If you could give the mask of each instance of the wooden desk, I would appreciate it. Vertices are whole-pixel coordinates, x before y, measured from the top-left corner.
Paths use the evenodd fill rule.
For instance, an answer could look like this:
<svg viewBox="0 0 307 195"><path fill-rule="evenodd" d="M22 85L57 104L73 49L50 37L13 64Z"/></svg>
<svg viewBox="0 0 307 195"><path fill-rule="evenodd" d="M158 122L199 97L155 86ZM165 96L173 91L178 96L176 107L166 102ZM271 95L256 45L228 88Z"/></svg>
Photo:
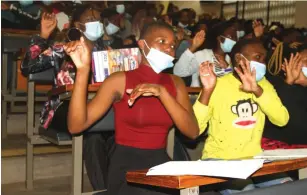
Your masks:
<svg viewBox="0 0 307 195"><path fill-rule="evenodd" d="M39 34L40 32L41 31L31 30L15 29L10 29L2 28L1 30L2 36L19 37L29 37L35 34Z"/></svg>
<svg viewBox="0 0 307 195"><path fill-rule="evenodd" d="M73 171L71 193L73 195L83 195L82 190L82 178L83 174L82 169L83 163L82 159L83 147L83 137L82 135L80 136L73 136L73 152L72 150L73 156ZM61 100L65 100L70 99L72 90L73 90L74 85L65 85L67 86L63 86L56 88L53 89L48 92L48 96L52 96L59 95ZM89 95L88 99L92 99L98 90L100 86L100 84L94 84L88 86L88 91ZM192 94L198 93L200 92L200 88L192 88L188 87L188 92Z"/></svg>
<svg viewBox="0 0 307 195"><path fill-rule="evenodd" d="M200 176L146 176L147 170L140 170L138 171L131 171L127 172L126 177L127 181L133 183L149 185L168 188L181 190L181 195L188 195L188 191L197 191L198 193L199 186L207 185L211 184L220 183L227 181L229 179L212 177ZM264 164L265 165L251 176L253 177L284 172L306 168L307 166L307 157L302 159L280 161ZM197 193L192 195L199 195Z"/></svg>

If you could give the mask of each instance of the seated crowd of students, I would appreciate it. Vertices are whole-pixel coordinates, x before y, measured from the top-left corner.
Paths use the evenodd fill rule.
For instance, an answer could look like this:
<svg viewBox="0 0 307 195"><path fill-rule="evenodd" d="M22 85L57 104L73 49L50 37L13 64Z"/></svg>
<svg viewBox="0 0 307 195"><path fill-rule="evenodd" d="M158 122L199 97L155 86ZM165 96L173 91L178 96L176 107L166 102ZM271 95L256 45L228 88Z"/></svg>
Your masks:
<svg viewBox="0 0 307 195"><path fill-rule="evenodd" d="M75 84L71 100L62 102L56 97L47 101L41 115L41 123L46 130L51 127L60 131L68 131L73 134L84 133L84 158L87 172L94 190L108 189L108 194L171 194L175 192L129 184L125 181L125 175L128 170L145 169L171 160L166 153L166 145L168 130L175 125L182 134L191 139L195 139L205 131L208 132L201 159L240 159L254 156L261 153L262 149L289 148L307 148L306 132L307 96L307 38L305 29L285 28L279 23L274 23L269 27L264 27L262 20L246 21L234 18L227 21L216 18L202 18L195 22L196 16L195 11L191 9L178 10L171 4L166 15L161 15L163 7L159 11L152 3L135 11L131 2L110 2L109 8L101 10L90 4L78 6L73 13L69 28L63 30L54 36L58 22L54 13L43 13L41 20L41 33L33 37L22 64L23 75L40 72L52 68L55 74L54 87L70 84ZM97 50L139 47L142 56L139 68L133 71L112 73L102 84L96 95L91 101L87 102L87 90L91 69L91 53ZM233 184L221 187L214 192L203 190L205 194L231 194L239 191L278 184L295 179L284 174L280 174L273 178L263 178L259 180L246 180L239 188ZM112 106L115 114L115 133L104 134L84 132L107 113ZM194 105L190 103L186 86L201 87L201 91ZM76 32L81 32L82 37L75 37Z"/></svg>

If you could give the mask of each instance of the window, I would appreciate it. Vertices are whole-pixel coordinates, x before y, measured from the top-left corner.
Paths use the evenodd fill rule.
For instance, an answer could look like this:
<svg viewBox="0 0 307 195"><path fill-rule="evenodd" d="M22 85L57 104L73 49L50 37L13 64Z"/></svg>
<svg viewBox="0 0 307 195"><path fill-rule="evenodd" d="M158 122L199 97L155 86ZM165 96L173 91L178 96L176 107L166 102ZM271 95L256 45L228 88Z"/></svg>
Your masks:
<svg viewBox="0 0 307 195"><path fill-rule="evenodd" d="M272 22L277 21L288 27L295 25L295 2L293 1L274 1L270 2L269 23L269 24Z"/></svg>
<svg viewBox="0 0 307 195"><path fill-rule="evenodd" d="M241 19L249 20L253 20L258 18L262 18L264 22L269 25L271 22L276 21L280 22L287 27L293 26L295 23L295 13L296 9L295 5L295 1L236 1L238 2L232 1L224 1L223 3L222 12L225 18L229 19L233 17L237 17Z"/></svg>

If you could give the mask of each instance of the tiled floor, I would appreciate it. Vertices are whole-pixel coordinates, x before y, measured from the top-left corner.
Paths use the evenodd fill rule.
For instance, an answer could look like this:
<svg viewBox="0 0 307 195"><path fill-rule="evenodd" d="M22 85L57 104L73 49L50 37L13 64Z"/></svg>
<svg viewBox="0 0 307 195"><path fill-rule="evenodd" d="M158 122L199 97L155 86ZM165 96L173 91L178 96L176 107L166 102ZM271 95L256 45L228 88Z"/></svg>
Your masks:
<svg viewBox="0 0 307 195"><path fill-rule="evenodd" d="M25 187L25 183L8 184L2 185L2 187L1 194L6 195L69 195L70 193L70 177L58 177L60 178L46 179L42 180L38 180L34 182L34 189L32 190L26 190ZM84 192L88 192L92 190L88 180L86 176L83 178L86 178L84 184Z"/></svg>

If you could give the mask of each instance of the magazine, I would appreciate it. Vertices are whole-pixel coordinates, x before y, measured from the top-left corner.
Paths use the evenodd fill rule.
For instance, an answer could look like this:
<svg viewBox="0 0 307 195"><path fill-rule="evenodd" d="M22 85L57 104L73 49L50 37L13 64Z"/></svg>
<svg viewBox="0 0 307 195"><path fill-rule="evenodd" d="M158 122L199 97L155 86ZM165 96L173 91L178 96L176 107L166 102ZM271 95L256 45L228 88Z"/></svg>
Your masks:
<svg viewBox="0 0 307 195"><path fill-rule="evenodd" d="M92 63L93 80L92 83L98 83L102 82L109 76L113 73L115 72L122 71L128 71L133 70L139 67L139 63L141 58L139 48L126 48L128 49L107 50L103 51L99 51L93 52Z"/></svg>

